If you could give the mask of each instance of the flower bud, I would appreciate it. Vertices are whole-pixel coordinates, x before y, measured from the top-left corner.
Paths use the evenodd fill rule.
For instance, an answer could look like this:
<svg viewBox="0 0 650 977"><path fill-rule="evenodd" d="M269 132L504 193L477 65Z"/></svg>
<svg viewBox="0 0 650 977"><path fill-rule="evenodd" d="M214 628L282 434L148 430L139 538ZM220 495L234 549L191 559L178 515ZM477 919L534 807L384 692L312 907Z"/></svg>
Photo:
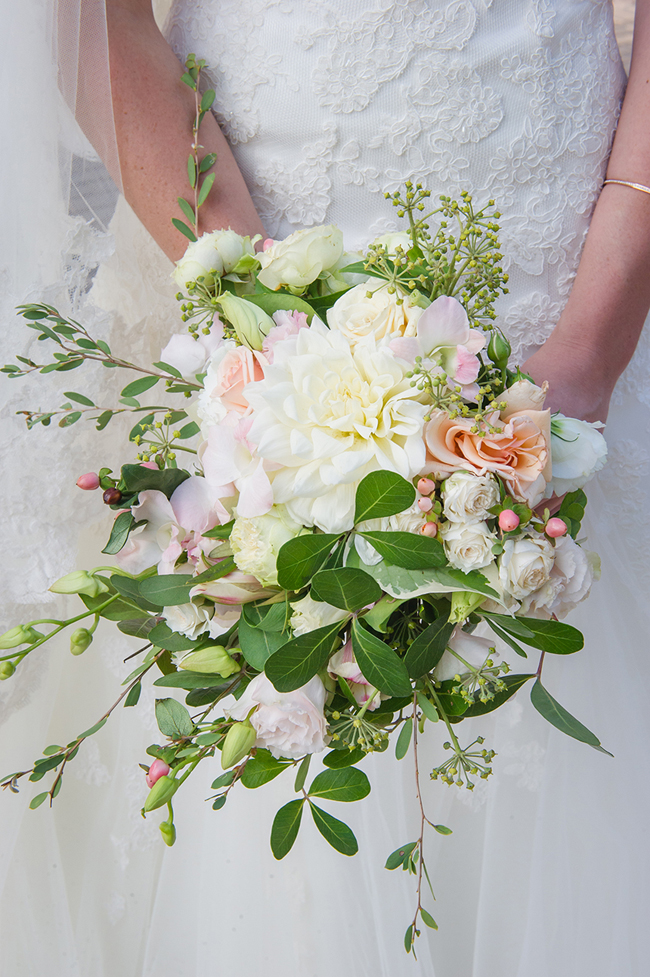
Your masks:
<svg viewBox="0 0 650 977"><path fill-rule="evenodd" d="M417 485L417 490L424 496L430 496L434 492L436 483L432 480L425 477L423 477L418 480Z"/></svg>
<svg viewBox="0 0 650 977"><path fill-rule="evenodd" d="M420 529L420 533L425 536L430 537L436 537L438 530L438 525L434 522L426 522Z"/></svg>
<svg viewBox="0 0 650 977"><path fill-rule="evenodd" d="M167 803L171 799L178 788L179 782L171 777L164 775L159 778L151 789L145 802L144 811L149 812L158 808Z"/></svg>
<svg viewBox="0 0 650 977"><path fill-rule="evenodd" d="M96 490L100 484L99 476L95 473L91 472L82 475L77 479L76 484L80 489L88 491L91 490Z"/></svg>
<svg viewBox="0 0 650 977"><path fill-rule="evenodd" d="M0 650L7 650L17 647L22 644L30 644L42 637L42 635L31 627L20 625L9 630L0 636Z"/></svg>
<svg viewBox="0 0 650 977"><path fill-rule="evenodd" d="M425 497L418 500L418 505L419 509L423 512L429 512L433 508L433 504L430 498Z"/></svg>
<svg viewBox="0 0 650 977"><path fill-rule="evenodd" d="M154 759L154 760L149 768L146 778L147 784L151 789L160 778L169 774L171 769L169 765L160 759Z"/></svg>
<svg viewBox="0 0 650 977"><path fill-rule="evenodd" d="M78 628L71 634L70 641L70 650L72 654L76 656L80 655L89 647L93 640L93 636L91 632L84 628Z"/></svg>
<svg viewBox="0 0 650 977"><path fill-rule="evenodd" d="M49 589L51 592L59 594L83 594L90 597L95 597L102 593L108 593L108 587L99 579L85 571L73 571L55 582Z"/></svg>
<svg viewBox="0 0 650 977"><path fill-rule="evenodd" d="M159 827L163 840L167 846L171 847L175 843L176 837L176 831L174 823L172 822L163 821L159 826Z"/></svg>
<svg viewBox="0 0 650 977"><path fill-rule="evenodd" d="M495 330L492 333L487 350L487 354L490 360L496 365L498 369L504 369L507 365L511 352L511 347L509 342L501 332Z"/></svg>
<svg viewBox="0 0 650 977"><path fill-rule="evenodd" d="M232 659L224 647L218 645L203 648L185 657L180 663L180 668L196 672L219 675L224 678L234 674L240 670L240 665Z"/></svg>
<svg viewBox="0 0 650 977"><path fill-rule="evenodd" d="M498 522L500 529L506 532L512 532L520 525L520 517L511 509L506 509L499 512Z"/></svg>
<svg viewBox="0 0 650 977"><path fill-rule="evenodd" d="M555 517L548 520L545 527L545 532L549 537L554 538L560 537L566 534L568 528L565 522L559 518Z"/></svg>
<svg viewBox="0 0 650 977"><path fill-rule="evenodd" d="M257 735L256 731L248 721L233 724L229 730L226 736L221 754L221 764L223 769L227 769L235 764L249 753L255 742Z"/></svg>
<svg viewBox="0 0 650 977"><path fill-rule="evenodd" d="M16 668L13 662L9 661L0 662L0 681L6 680L12 676L15 672Z"/></svg>
<svg viewBox="0 0 650 977"><path fill-rule="evenodd" d="M463 623L470 615L475 610L486 600L485 596L467 591L456 591L451 593L451 611L448 619L450 623Z"/></svg>
<svg viewBox="0 0 650 977"><path fill-rule="evenodd" d="M239 340L251 350L261 350L264 339L274 325L274 321L261 309L254 304L229 293L224 293L218 301L224 314L234 328Z"/></svg>
<svg viewBox="0 0 650 977"><path fill-rule="evenodd" d="M122 494L116 487L112 487L104 491L103 496L103 500L105 504L110 505L115 505L121 502Z"/></svg>

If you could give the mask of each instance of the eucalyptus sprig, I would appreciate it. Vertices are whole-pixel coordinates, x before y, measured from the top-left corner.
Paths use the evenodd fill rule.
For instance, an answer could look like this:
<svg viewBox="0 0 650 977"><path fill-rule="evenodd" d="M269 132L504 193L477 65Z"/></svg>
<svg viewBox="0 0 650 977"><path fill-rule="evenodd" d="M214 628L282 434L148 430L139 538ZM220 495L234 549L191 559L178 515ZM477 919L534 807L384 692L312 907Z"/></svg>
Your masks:
<svg viewBox="0 0 650 977"><path fill-rule="evenodd" d="M182 197L177 198L179 206L189 225L178 218L172 218L172 224L193 243L199 237L199 212L206 200L214 182L216 174L207 172L216 164L217 154L212 152L200 158L200 150L204 148L199 142L199 130L204 117L213 104L216 94L213 89L208 89L201 94L200 85L202 74L207 62L203 60L197 60L194 54L189 54L185 64L186 70L180 80L194 92L195 110L192 126L192 142L187 164L188 177L193 198L190 202Z"/></svg>

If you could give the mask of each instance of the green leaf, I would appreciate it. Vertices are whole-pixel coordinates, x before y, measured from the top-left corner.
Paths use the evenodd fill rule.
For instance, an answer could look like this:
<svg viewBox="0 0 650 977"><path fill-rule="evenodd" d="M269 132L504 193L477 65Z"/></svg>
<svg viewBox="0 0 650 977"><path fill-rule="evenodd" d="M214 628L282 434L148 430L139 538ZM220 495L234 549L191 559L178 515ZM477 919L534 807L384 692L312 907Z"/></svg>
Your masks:
<svg viewBox="0 0 650 977"><path fill-rule="evenodd" d="M139 464L134 465L125 465L121 467L120 487L124 493L137 494L141 491L148 490L159 490L169 498L180 484L189 477L189 472L179 469L149 469Z"/></svg>
<svg viewBox="0 0 650 977"><path fill-rule="evenodd" d="M439 716L436 707L426 696L423 692L419 691L417 693L417 702L424 716L430 721L435 723L439 720Z"/></svg>
<svg viewBox="0 0 650 977"><path fill-rule="evenodd" d="M413 730L413 721L410 717L403 725L396 742L395 751L395 755L398 760L402 759L407 755L411 742Z"/></svg>
<svg viewBox="0 0 650 977"><path fill-rule="evenodd" d="M177 201L184 215L189 221L193 225L195 215L192 207L183 197L178 197Z"/></svg>
<svg viewBox="0 0 650 977"><path fill-rule="evenodd" d="M65 428L72 425L78 421L82 416L80 412L73 412L65 415L59 422L59 427Z"/></svg>
<svg viewBox="0 0 650 977"><path fill-rule="evenodd" d="M599 751L611 756L613 755L603 748L598 738L586 727L576 719L554 699L542 685L538 678L531 689L531 702L540 714L550 723L563 733L591 746Z"/></svg>
<svg viewBox="0 0 650 977"><path fill-rule="evenodd" d="M156 722L162 734L173 739L179 739L190 736L194 733L195 727L186 708L174 698L158 699L155 705Z"/></svg>
<svg viewBox="0 0 650 977"><path fill-rule="evenodd" d="M194 586L195 578L190 574L164 574L150 577L140 582L140 591L145 598L156 604L164 607L185 604L190 602L189 591Z"/></svg>
<svg viewBox="0 0 650 977"><path fill-rule="evenodd" d="M126 698L124 703L124 707L130 707L135 706L138 702L141 694L142 688L141 683L137 682L130 690Z"/></svg>
<svg viewBox="0 0 650 977"><path fill-rule="evenodd" d="M108 716L99 721L91 727L80 734L75 739L81 740L93 735L101 729L105 725L108 720Z"/></svg>
<svg viewBox="0 0 650 977"><path fill-rule="evenodd" d="M187 85L193 90L196 90L196 83L192 75L188 72L184 72L181 77L181 81Z"/></svg>
<svg viewBox="0 0 650 977"><path fill-rule="evenodd" d="M161 676L155 680L153 684L158 687L169 688L179 688L189 691L196 689L225 689L229 683L220 683L220 677L214 673L207 673L193 672L189 670L180 669Z"/></svg>
<svg viewBox="0 0 650 977"><path fill-rule="evenodd" d="M213 539L220 539L220 540L229 538L234 524L234 519L224 525L220 525L213 528L202 533L202 536Z"/></svg>
<svg viewBox="0 0 650 977"><path fill-rule="evenodd" d="M493 621L501 628L523 639L534 637L534 633L528 628L522 619L503 614L497 614L490 612L486 612L481 609L479 612L489 623Z"/></svg>
<svg viewBox="0 0 650 977"><path fill-rule="evenodd" d="M488 620L488 623L493 631L498 637L512 648L516 653L522 657L527 658L527 654L507 632L501 628L492 620Z"/></svg>
<svg viewBox="0 0 650 977"><path fill-rule="evenodd" d="M193 437L199 433L200 431L199 425L192 421L182 427L179 432L180 436L180 440L185 440Z"/></svg>
<svg viewBox="0 0 650 977"><path fill-rule="evenodd" d="M424 536L419 534L404 532L370 532L364 531L359 534L367 539L387 563L414 570L446 566L446 558L442 544L438 539Z"/></svg>
<svg viewBox="0 0 650 977"><path fill-rule="evenodd" d="M259 671L263 671L268 659L276 652L287 643L287 635L274 631L268 631L261 628L251 626L246 618L242 616L239 621L238 630L238 640L244 657L251 666ZM283 610L285 605L280 605Z"/></svg>
<svg viewBox="0 0 650 977"><path fill-rule="evenodd" d="M290 761L276 758L267 750L258 748L255 755L246 762L241 778L242 785L249 789L255 789L271 781L287 768L292 765Z"/></svg>
<svg viewBox="0 0 650 977"><path fill-rule="evenodd" d="M310 808L315 825L326 841L336 850L342 854L352 856L358 852L358 844L355 836L349 826L334 817L310 801Z"/></svg>
<svg viewBox="0 0 650 977"><path fill-rule="evenodd" d="M311 595L316 599L351 612L358 610L378 601L382 595L381 589L374 579L362 570L349 567L318 571L313 577L311 587Z"/></svg>
<svg viewBox="0 0 650 977"><path fill-rule="evenodd" d="M311 754L309 754L304 757L299 766L294 785L294 791L298 793L303 790L311 760Z"/></svg>
<svg viewBox="0 0 650 977"><path fill-rule="evenodd" d="M338 642L338 633L344 622L335 623L301 635L286 643L266 660L265 673L276 689L281 692L290 692L306 684L328 661Z"/></svg>
<svg viewBox="0 0 650 977"><path fill-rule="evenodd" d="M137 379L128 384L122 389L121 394L124 397L136 397L140 394L148 390L154 386L159 382L160 377L150 377L146 376Z"/></svg>
<svg viewBox="0 0 650 977"><path fill-rule="evenodd" d="M276 815L272 826L270 843L274 857L279 860L285 857L291 849L297 836L300 825L304 803L304 799L297 799L291 801L279 810Z"/></svg>
<svg viewBox="0 0 650 977"><path fill-rule="evenodd" d="M63 754L38 759L34 765L34 770L28 779L31 781L36 781L41 779L46 773L60 765L64 758Z"/></svg>
<svg viewBox="0 0 650 977"><path fill-rule="evenodd" d="M198 708L216 701L223 692L223 686L203 689L195 689L189 692L185 699L186 704L193 708Z"/></svg>
<svg viewBox="0 0 650 977"><path fill-rule="evenodd" d="M423 921L428 927L437 930L438 926L433 918L425 909L421 907L420 910L420 914Z"/></svg>
<svg viewBox="0 0 650 977"><path fill-rule="evenodd" d="M413 923L407 929L405 933L404 940L404 946L407 953L411 952L413 945Z"/></svg>
<svg viewBox="0 0 650 977"><path fill-rule="evenodd" d="M219 810L223 808L227 800L227 794L222 794L216 798L213 802L212 807L213 810Z"/></svg>
<svg viewBox="0 0 650 977"><path fill-rule="evenodd" d="M100 431L104 429L110 421L114 415L112 410L106 410L101 414L97 417L96 430Z"/></svg>
<svg viewBox="0 0 650 977"><path fill-rule="evenodd" d="M318 774L314 779L308 791L310 797L317 797L328 800L343 802L354 802L362 799L370 793L371 788L366 773L353 766L349 766L338 769L328 769Z"/></svg>
<svg viewBox="0 0 650 977"><path fill-rule="evenodd" d="M148 639L149 632L156 626L156 619L152 617L143 617L124 620L118 622L118 630L127 635L142 639Z"/></svg>
<svg viewBox="0 0 650 977"><path fill-rule="evenodd" d="M385 864L385 868L391 871L403 866L405 861L411 854L417 845L417 840L415 842L402 846L393 852L389 856Z"/></svg>
<svg viewBox="0 0 650 977"><path fill-rule="evenodd" d="M412 690L406 666L393 649L380 639L364 628L358 620L352 622L352 641L355 657L361 671L368 682L384 693L393 696L408 696Z"/></svg>
<svg viewBox="0 0 650 977"><path fill-rule="evenodd" d="M347 556L346 565L360 568L372 576L379 584L384 592L394 598L402 600L427 594L451 593L457 590L466 590L499 599L498 594L489 584L485 576L477 570L466 573L450 567L431 568L424 570L413 570L391 565L383 560L375 565L366 565L360 558L354 545Z"/></svg>
<svg viewBox="0 0 650 977"><path fill-rule="evenodd" d="M281 310L305 312L310 323L314 313L313 308L303 299L297 296L282 292L267 292L262 294L250 294L245 296L246 300L259 307L270 316L275 312Z"/></svg>
<svg viewBox="0 0 650 977"><path fill-rule="evenodd" d="M68 397L69 399L88 407L94 407L95 405L93 401L81 394L73 392L65 392L64 396Z"/></svg>
<svg viewBox="0 0 650 977"><path fill-rule="evenodd" d="M235 770L229 770L224 773L214 780L211 786L212 791L231 785L235 778Z"/></svg>
<svg viewBox="0 0 650 977"><path fill-rule="evenodd" d="M183 379L180 371L174 367L167 363L163 361L155 361L152 365L163 372L169 373L172 376L178 379ZM182 411L181 414L185 414Z"/></svg>
<svg viewBox="0 0 650 977"><path fill-rule="evenodd" d="M322 759L324 766L331 769L338 769L350 766L361 761L366 755L362 749L349 750L348 748L340 750L333 750Z"/></svg>
<svg viewBox="0 0 650 977"><path fill-rule="evenodd" d="M210 567L205 571L197 575L192 578L194 584L213 581L227 575L237 569L236 565L232 556L222 560Z"/></svg>
<svg viewBox="0 0 650 977"><path fill-rule="evenodd" d="M440 617L417 636L409 647L404 660L406 667L411 678L417 679L434 669L442 657L454 628L454 624L448 622L446 617Z"/></svg>
<svg viewBox="0 0 650 977"><path fill-rule="evenodd" d="M285 630L285 625L287 614L287 607L284 602L271 604L263 604L247 603L242 606L242 615L248 624L253 628L259 628L265 631L274 631L279 632Z"/></svg>
<svg viewBox="0 0 650 977"><path fill-rule="evenodd" d="M214 183L217 174L213 172L208 175L203 182L198 197L198 206L203 205Z"/></svg>
<svg viewBox="0 0 650 977"><path fill-rule="evenodd" d="M164 649L170 652L178 652L196 649L198 643L186 636L172 631L164 622L160 622L148 633L148 638L156 647Z"/></svg>
<svg viewBox="0 0 650 977"><path fill-rule="evenodd" d="M583 490L579 490L566 494L557 515L560 518L565 522L569 530L569 533L575 540L580 532L581 523L587 503L587 497Z"/></svg>
<svg viewBox="0 0 650 977"><path fill-rule="evenodd" d="M439 834L446 836L450 835L454 832L449 828L443 825L438 825L434 824L433 827Z"/></svg>
<svg viewBox="0 0 650 977"><path fill-rule="evenodd" d="M386 632L388 622L393 613L400 607L404 600L397 599L388 595L384 595L372 608L363 614L363 618L374 631Z"/></svg>
<svg viewBox="0 0 650 977"><path fill-rule="evenodd" d="M523 618L526 628L533 632L534 637L522 637L522 641L538 649L553 654L572 654L584 648L584 637L578 629L562 622L532 618ZM505 631L509 629L504 625Z"/></svg>
<svg viewBox="0 0 650 977"><path fill-rule="evenodd" d="M146 610L155 613L159 613L163 605L158 605L144 599L140 590L140 585L141 581L116 573L110 577L110 584L116 591L126 597Z"/></svg>
<svg viewBox="0 0 650 977"><path fill-rule="evenodd" d="M502 681L506 684L506 689L496 693L493 698L485 702L481 702L479 699L464 712L464 718L470 718L487 714L497 709L516 693L528 680L535 677L534 673L528 674L510 674L503 676Z"/></svg>
<svg viewBox="0 0 650 977"><path fill-rule="evenodd" d="M214 101L215 97L215 91L211 89L207 89L204 93L201 99L200 110L203 112L207 111L212 105Z"/></svg>
<svg viewBox="0 0 650 977"><path fill-rule="evenodd" d="M383 470L370 473L362 479L357 488L355 506L355 525L366 520L387 517L402 512L413 504L416 494L415 490L412 484L400 476L392 472Z"/></svg>
<svg viewBox="0 0 650 977"><path fill-rule="evenodd" d="M195 188L197 175L196 170L196 165L195 160L193 154L188 155L187 167L188 179L192 188Z"/></svg>
<svg viewBox="0 0 650 977"><path fill-rule="evenodd" d="M48 796L48 792L44 792L35 796L31 801L29 805L30 809L34 810L40 806L45 800Z"/></svg>
<svg viewBox="0 0 650 977"><path fill-rule="evenodd" d="M178 218L172 218L171 222L180 232L192 242L195 242L197 239L194 231Z"/></svg>
<svg viewBox="0 0 650 977"><path fill-rule="evenodd" d="M117 553L123 548L127 541L132 528L135 524L135 520L130 511L126 511L117 516L114 522L108 542L101 552L109 555L113 555Z"/></svg>
<svg viewBox="0 0 650 977"><path fill-rule="evenodd" d="M199 167L199 171L201 174L207 171L213 166L217 159L217 153L208 153L201 161Z"/></svg>

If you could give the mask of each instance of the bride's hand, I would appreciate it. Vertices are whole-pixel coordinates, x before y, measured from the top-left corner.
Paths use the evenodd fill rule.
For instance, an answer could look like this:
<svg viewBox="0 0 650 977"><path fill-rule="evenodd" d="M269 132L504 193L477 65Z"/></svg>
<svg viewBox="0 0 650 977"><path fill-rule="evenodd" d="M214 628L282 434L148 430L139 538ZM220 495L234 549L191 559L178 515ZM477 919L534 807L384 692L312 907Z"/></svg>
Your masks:
<svg viewBox="0 0 650 977"><path fill-rule="evenodd" d="M521 368L540 386L544 381L548 381L549 388L545 404L553 412L560 412L567 416L579 418L588 421L606 421L614 382L607 375L603 360L574 345L568 345L552 335L542 347L525 361Z"/></svg>

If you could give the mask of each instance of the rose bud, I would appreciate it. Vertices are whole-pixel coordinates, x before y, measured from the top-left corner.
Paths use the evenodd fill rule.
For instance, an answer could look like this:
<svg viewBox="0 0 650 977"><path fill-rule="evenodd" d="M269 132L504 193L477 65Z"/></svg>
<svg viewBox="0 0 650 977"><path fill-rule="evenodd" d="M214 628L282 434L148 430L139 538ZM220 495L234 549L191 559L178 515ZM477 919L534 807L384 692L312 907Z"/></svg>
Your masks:
<svg viewBox="0 0 650 977"><path fill-rule="evenodd" d="M176 837L176 830L174 824L166 821L163 821L159 826L160 831L165 844L170 847L175 843Z"/></svg>
<svg viewBox="0 0 650 977"><path fill-rule="evenodd" d="M257 733L250 723L250 721L236 723L230 727L226 736L221 753L221 765L224 770L235 765L240 760L249 753L254 744L257 737Z"/></svg>
<svg viewBox="0 0 650 977"><path fill-rule="evenodd" d="M171 777L164 775L159 778L151 789L145 802L144 809L147 813L160 807L167 803L171 799L178 788L180 782Z"/></svg>
<svg viewBox="0 0 650 977"><path fill-rule="evenodd" d="M429 512L433 508L433 504L430 498L422 498L418 500L418 506L422 512Z"/></svg>
<svg viewBox="0 0 650 977"><path fill-rule="evenodd" d="M419 530L422 535L429 537L436 537L438 530L438 525L434 522L427 522Z"/></svg>
<svg viewBox="0 0 650 977"><path fill-rule="evenodd" d="M105 504L110 505L114 505L119 503L122 497L122 493L116 488L112 487L103 492L103 500Z"/></svg>
<svg viewBox="0 0 650 977"><path fill-rule="evenodd" d="M549 537L554 538L560 537L566 534L568 528L565 522L561 519L557 517L549 519L545 527L545 532Z"/></svg>
<svg viewBox="0 0 650 977"><path fill-rule="evenodd" d="M511 509L505 509L500 512L498 519L499 527L505 532L512 532L520 525L520 517Z"/></svg>
<svg viewBox="0 0 650 977"><path fill-rule="evenodd" d="M417 490L424 496L429 496L434 492L435 488L435 482L428 478L423 477L418 480L417 485Z"/></svg>
<svg viewBox="0 0 650 977"><path fill-rule="evenodd" d="M15 672L16 668L13 662L9 661L0 662L0 682L10 678Z"/></svg>
<svg viewBox="0 0 650 977"><path fill-rule="evenodd" d="M91 632L84 628L78 628L71 634L70 641L70 650L72 654L76 656L80 655L89 647L93 640L93 636Z"/></svg>
<svg viewBox="0 0 650 977"><path fill-rule="evenodd" d="M80 489L88 491L91 490L96 490L100 484L99 476L95 473L91 472L82 475L77 479L76 484Z"/></svg>
<svg viewBox="0 0 650 977"><path fill-rule="evenodd" d="M155 759L149 768L146 778L147 784L151 789L154 785L161 777L166 776L170 773L170 766L160 759Z"/></svg>

